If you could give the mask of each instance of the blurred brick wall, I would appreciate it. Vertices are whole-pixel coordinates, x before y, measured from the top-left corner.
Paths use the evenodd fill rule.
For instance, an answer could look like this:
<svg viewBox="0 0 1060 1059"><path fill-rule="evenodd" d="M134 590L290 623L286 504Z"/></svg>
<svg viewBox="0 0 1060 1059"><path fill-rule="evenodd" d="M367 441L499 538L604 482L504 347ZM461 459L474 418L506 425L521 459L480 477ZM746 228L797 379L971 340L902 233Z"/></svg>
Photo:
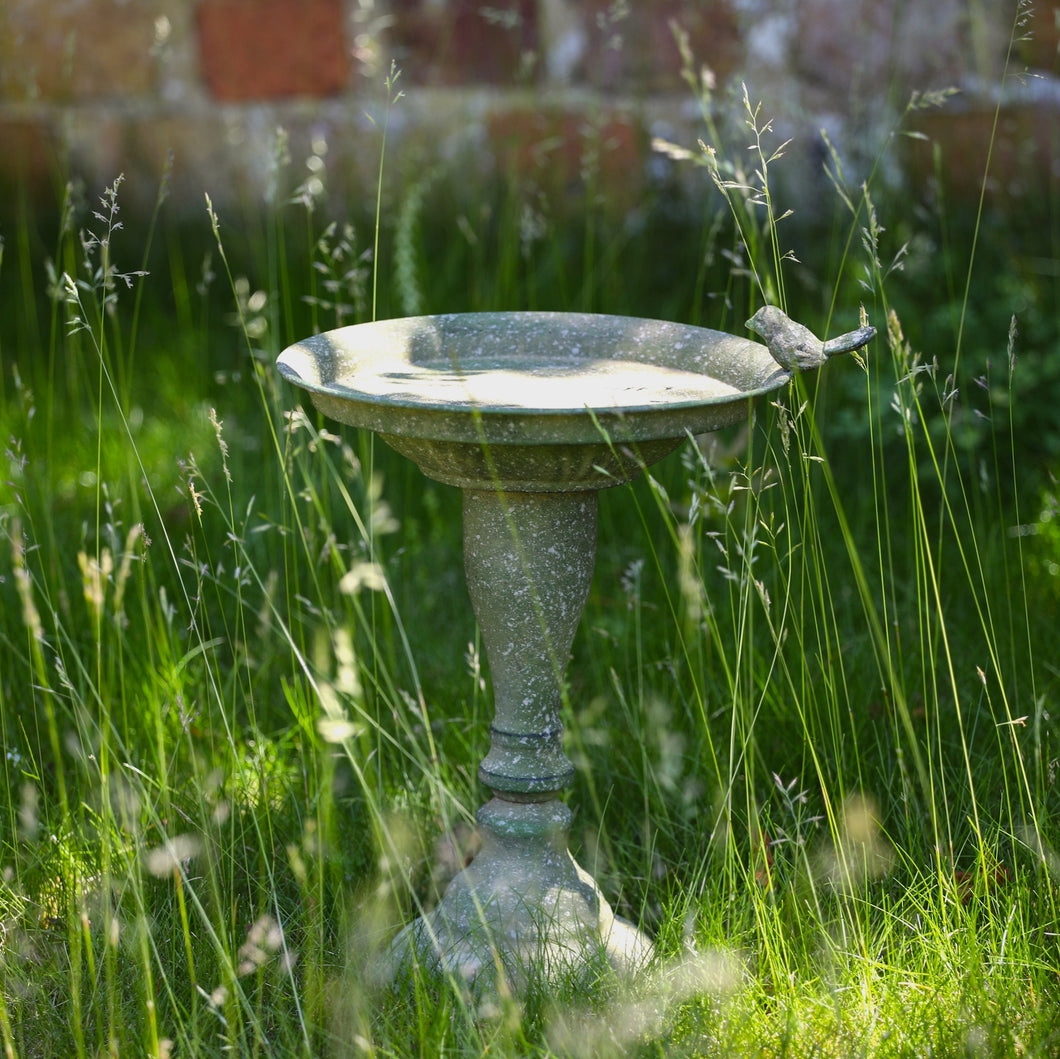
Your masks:
<svg viewBox="0 0 1060 1059"><path fill-rule="evenodd" d="M781 137L795 136L788 168L811 195L820 172L823 127L855 173L879 148L910 93L956 86L964 91L947 105L952 113L923 112L919 125L953 161L954 187L974 189L986 147L1016 8L1025 13L1009 74L1029 69L1036 75L1025 82L1010 75L996 182L1000 190L1025 195L1056 176L1052 150L1059 112L1057 7L1046 2L1030 7L974 0L0 0L0 194L7 205L21 196L46 204L56 199L56 182L73 173L95 191L125 172L127 200L150 206L170 156L172 195L180 208L201 209L205 191L219 204L251 205L279 193L277 129L282 127L292 163L284 185L298 185L307 158L332 207L373 196L386 101L385 79L394 62L404 96L389 112L395 176L416 174L439 164L472 179L505 170L535 181L546 193L577 197L591 156L597 192L623 209L667 161L651 151L655 135L693 146L706 129L687 77L710 83L717 122L739 138L738 87L743 82ZM893 159L913 182L938 178L932 155L916 145ZM684 69L678 34L694 63Z"/></svg>

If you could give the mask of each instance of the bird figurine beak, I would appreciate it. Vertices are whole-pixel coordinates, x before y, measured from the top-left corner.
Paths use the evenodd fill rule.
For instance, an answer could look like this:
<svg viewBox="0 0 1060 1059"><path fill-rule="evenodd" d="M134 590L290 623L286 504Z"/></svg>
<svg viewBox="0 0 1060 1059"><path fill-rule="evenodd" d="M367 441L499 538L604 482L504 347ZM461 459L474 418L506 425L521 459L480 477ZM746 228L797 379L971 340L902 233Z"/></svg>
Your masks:
<svg viewBox="0 0 1060 1059"><path fill-rule="evenodd" d="M807 328L790 318L776 306L768 305L759 309L745 325L765 340L771 355L784 370L790 373L810 371L819 367L835 355L860 349L876 336L876 328L865 326L824 342Z"/></svg>

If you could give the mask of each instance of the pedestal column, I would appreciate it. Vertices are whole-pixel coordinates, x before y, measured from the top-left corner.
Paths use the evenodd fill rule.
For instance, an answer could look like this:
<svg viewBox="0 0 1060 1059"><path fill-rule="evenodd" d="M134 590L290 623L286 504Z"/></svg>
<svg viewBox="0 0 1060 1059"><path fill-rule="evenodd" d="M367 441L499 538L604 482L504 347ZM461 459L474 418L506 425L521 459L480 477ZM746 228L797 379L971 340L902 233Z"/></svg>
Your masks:
<svg viewBox="0 0 1060 1059"><path fill-rule="evenodd" d="M604 971L630 973L650 956L651 944L643 934L615 916L590 875L575 862L566 848L571 812L557 797L573 778L574 768L562 749L563 675L591 582L595 557L597 493L505 493L464 490L464 556L468 587L487 652L495 703L490 750L480 766L479 777L495 796L477 813L483 845L472 863L452 881L437 908L402 932L397 943L399 955L415 953L437 969L456 975L479 993L495 989L501 976L515 992L524 992L531 982L582 984Z"/></svg>
<svg viewBox="0 0 1060 1059"><path fill-rule="evenodd" d="M464 559L468 588L487 652L495 709L490 751L479 767L479 777L498 797L512 801L547 800L571 783L575 770L563 751L561 714L563 675L590 586L595 559L597 507L597 492L503 494L464 490Z"/></svg>

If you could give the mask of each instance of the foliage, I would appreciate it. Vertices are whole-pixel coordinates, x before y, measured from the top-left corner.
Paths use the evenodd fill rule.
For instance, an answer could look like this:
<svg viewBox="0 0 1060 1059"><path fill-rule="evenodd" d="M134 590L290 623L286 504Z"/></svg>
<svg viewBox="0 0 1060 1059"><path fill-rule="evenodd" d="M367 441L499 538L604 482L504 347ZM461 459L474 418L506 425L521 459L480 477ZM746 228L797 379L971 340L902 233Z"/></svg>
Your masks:
<svg viewBox="0 0 1060 1059"><path fill-rule="evenodd" d="M328 221L321 195L278 165L278 191L259 228L239 232L209 205L198 233L166 227L164 206L143 233L121 228L119 180L91 207L71 188L46 256L28 217L0 260L5 312L0 403L5 451L0 500L0 1037L9 1056L169 1055L1050 1054L1058 1049L1056 636L1041 616L1055 607L1060 546L1048 410L1055 302L984 217L974 262L952 228L846 184L838 165L831 274L809 282L796 221L775 199L782 149L745 91L755 165L749 175L720 137L701 158L718 181L694 240L664 194L621 229L591 215L560 231L530 188L507 186L454 220L444 172L412 185L391 234L385 217ZM621 913L655 935L658 959L633 986L585 998L539 994L473 1009L451 984L416 979L407 994L388 991L375 972L393 930L435 900L481 800L471 767L485 752L489 686L460 572L459 499L371 439L320 420L274 374L274 355L301 334L415 306L426 311L540 306L670 316L735 330L765 296L824 333L861 300L881 334L866 357L797 383L744 427L690 443L640 482L603 496L597 576L572 661L568 743L578 766L572 846ZM939 272L972 280L938 300Z"/></svg>

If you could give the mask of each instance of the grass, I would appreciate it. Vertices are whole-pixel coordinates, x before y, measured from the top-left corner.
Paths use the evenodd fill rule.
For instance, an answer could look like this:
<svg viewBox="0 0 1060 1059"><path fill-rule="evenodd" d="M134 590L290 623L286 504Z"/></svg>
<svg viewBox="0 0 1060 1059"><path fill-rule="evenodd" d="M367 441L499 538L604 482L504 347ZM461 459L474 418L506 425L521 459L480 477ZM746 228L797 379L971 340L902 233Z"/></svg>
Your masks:
<svg viewBox="0 0 1060 1059"><path fill-rule="evenodd" d="M462 241L432 229L425 201L462 211L441 174L413 188L393 226L329 227L324 204L302 186L245 232L210 210L194 234L167 228L165 208L143 233L122 230L118 182L90 206L71 196L43 255L35 220L24 217L0 262L0 282L24 298L2 329L5 471L0 489L0 870L0 1036L7 1056L626 1055L1050 1055L1060 1053L1056 694L1056 489L1027 459L1019 399L1036 367L1006 304L982 310L972 246L950 225L944 268L960 279L948 340L919 353L918 274L891 235L919 223L871 189L848 188L837 161L829 275L796 305L786 219L770 179L784 161L767 123L746 97L753 165L716 130L704 162L718 189L693 247L673 250L664 215L635 234L590 216L561 232L513 187L460 214ZM445 861L482 799L473 768L485 751L490 708L484 661L460 572L459 498L365 436L319 421L275 376L274 354L303 333L415 306L427 311L531 306L641 312L734 329L767 297L829 334L862 303L881 333L862 363L837 364L758 409L750 427L686 446L637 484L603 494L597 575L569 671L568 749L578 765L571 846L617 909L656 937L658 960L629 990L574 997L546 993L476 1011L443 982L394 996L372 978L371 964L395 929L436 897ZM990 379L976 388L977 339L992 353ZM676 275L644 266L667 244ZM1055 334L1055 311L1030 331Z"/></svg>

